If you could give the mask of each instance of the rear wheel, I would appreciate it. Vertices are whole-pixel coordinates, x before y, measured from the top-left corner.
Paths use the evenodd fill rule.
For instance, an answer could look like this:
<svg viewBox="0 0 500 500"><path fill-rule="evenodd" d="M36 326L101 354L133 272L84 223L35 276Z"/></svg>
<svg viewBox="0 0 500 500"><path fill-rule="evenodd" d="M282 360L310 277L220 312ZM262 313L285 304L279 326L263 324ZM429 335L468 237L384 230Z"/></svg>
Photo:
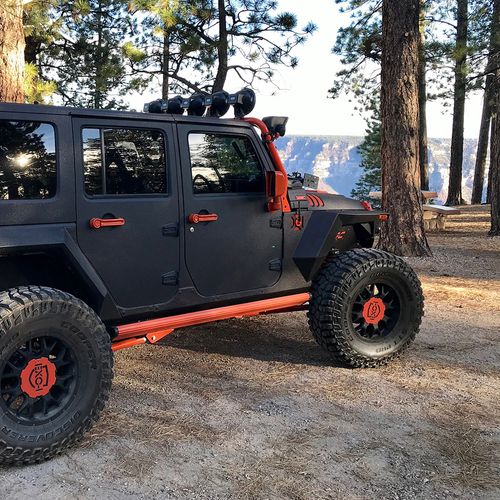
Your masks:
<svg viewBox="0 0 500 500"><path fill-rule="evenodd" d="M309 324L315 339L339 361L353 367L372 367L384 364L405 350L413 340L418 331L423 313L423 296L419 280L414 272L403 259L386 252L369 249L357 249L329 257L313 282L309 313Z"/></svg>
<svg viewBox="0 0 500 500"><path fill-rule="evenodd" d="M48 288L31 286L13 289L0 293L0 463L34 463L51 457L79 440L97 419L108 397L112 379L112 355L109 335L99 318L85 303L66 293Z"/></svg>

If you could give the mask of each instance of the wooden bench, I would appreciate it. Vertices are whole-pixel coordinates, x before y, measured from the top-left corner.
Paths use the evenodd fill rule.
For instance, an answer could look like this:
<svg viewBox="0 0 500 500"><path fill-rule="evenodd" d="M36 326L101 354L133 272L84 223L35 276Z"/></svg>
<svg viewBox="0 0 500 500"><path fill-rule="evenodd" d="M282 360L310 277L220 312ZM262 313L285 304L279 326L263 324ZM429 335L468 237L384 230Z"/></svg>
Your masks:
<svg viewBox="0 0 500 500"><path fill-rule="evenodd" d="M429 191L421 191L423 199L433 199L438 197L438 193L437 192ZM382 195L381 191L371 191L373 192L369 192L369 197L375 199L381 199Z"/></svg>
<svg viewBox="0 0 500 500"><path fill-rule="evenodd" d="M451 207L436 205L424 204L423 206L424 226L425 230L435 230L437 231L444 230L446 226L446 218L450 215L456 215L460 214L460 210L453 207Z"/></svg>
<svg viewBox="0 0 500 500"><path fill-rule="evenodd" d="M446 225L446 218L450 215L455 215L460 214L460 210L453 207L451 207L436 205L424 204L423 208L424 226L425 230L435 230L437 231L444 230ZM437 192L429 191L422 191L422 197L427 200L437 198L438 194ZM381 199L382 195L381 191L372 191L368 195L374 199Z"/></svg>

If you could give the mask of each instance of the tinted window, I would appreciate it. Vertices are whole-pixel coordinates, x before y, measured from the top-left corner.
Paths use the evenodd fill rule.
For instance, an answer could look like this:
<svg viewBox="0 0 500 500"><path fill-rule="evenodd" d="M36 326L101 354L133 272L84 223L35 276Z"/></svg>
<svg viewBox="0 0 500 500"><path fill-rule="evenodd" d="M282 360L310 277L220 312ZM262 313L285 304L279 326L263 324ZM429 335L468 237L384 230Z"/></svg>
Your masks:
<svg viewBox="0 0 500 500"><path fill-rule="evenodd" d="M217 193L242 193L265 192L265 177L250 139L246 137L215 134L189 134L189 141L193 186L194 194Z"/></svg>
<svg viewBox="0 0 500 500"><path fill-rule="evenodd" d="M57 180L55 142L55 131L53 126L46 123L22 121L0 121L0 199L6 200L23 199L43 199L53 197L56 192Z"/></svg>
<svg viewBox="0 0 500 500"><path fill-rule="evenodd" d="M90 195L149 194L166 193L166 170L164 137L160 131L139 129L109 129L85 128L82 132L84 167L84 179L86 193Z"/></svg>

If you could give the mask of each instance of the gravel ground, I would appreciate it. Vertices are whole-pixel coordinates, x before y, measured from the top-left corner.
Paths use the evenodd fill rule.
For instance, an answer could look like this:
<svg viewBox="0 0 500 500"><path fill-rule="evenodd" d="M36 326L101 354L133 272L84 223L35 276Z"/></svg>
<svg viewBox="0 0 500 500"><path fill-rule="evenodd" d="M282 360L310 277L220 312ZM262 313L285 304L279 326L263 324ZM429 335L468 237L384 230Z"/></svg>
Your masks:
<svg viewBox="0 0 500 500"><path fill-rule="evenodd" d="M499 498L500 388L498 339L500 328L500 239L485 236L488 218L484 208L473 207L453 219L444 233L429 235L434 257L410 260L422 279L426 298L426 313L420 335L406 356L382 369L352 370L336 367L310 337L303 312L228 321L176 332L154 347L140 346L116 354L116 375L112 397L104 416L81 446L45 464L20 468L0 468L1 498L223 498L385 498L389 499L438 498Z"/></svg>

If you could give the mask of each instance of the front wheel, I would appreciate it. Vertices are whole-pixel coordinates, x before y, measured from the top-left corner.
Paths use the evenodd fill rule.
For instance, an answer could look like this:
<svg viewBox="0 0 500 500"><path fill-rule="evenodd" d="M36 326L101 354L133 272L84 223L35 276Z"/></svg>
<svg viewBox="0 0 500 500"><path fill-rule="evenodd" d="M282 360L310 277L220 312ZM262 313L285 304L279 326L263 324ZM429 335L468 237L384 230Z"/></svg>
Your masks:
<svg viewBox="0 0 500 500"><path fill-rule="evenodd" d="M17 288L0 293L0 463L33 463L50 458L79 440L97 419L109 395L112 379L112 355L109 335L100 319L85 303L69 294L51 288L30 286Z"/></svg>
<svg viewBox="0 0 500 500"><path fill-rule="evenodd" d="M373 367L385 364L405 350L414 339L419 329L423 312L423 296L420 283L416 275L403 259L386 252L370 249L358 249L329 256L313 282L311 290L312 295L308 314L310 328L317 342L343 364L353 367Z"/></svg>

